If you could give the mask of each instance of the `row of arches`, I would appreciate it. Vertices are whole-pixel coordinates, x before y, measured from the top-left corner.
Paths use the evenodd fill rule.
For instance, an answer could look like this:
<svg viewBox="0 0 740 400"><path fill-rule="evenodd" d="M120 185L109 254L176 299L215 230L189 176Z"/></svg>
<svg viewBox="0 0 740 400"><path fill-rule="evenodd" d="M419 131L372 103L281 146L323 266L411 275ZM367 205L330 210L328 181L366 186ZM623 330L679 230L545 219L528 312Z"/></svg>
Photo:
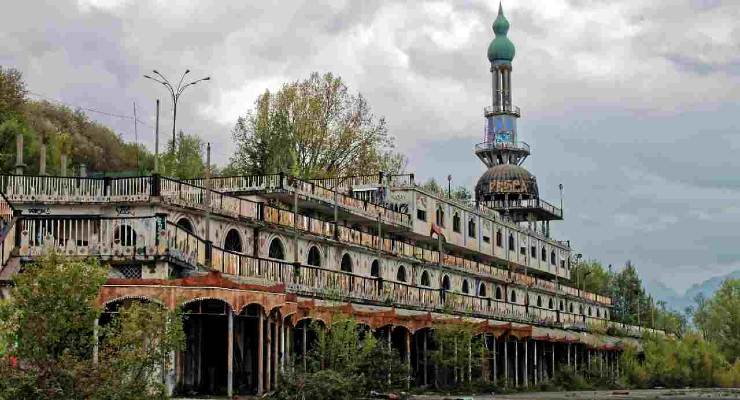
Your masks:
<svg viewBox="0 0 740 400"><path fill-rule="evenodd" d="M241 236L237 230L233 228L227 231L224 241L224 249L233 252L242 253L245 249ZM469 279L462 279L460 290L462 294L489 297L487 283L479 282L476 288L472 288ZM285 246L280 238L274 237L270 242L268 253L269 258L279 260L286 260ZM308 266L323 267L323 257L319 247L314 245L309 247L306 262ZM355 273L354 262L350 253L344 253L340 262L340 271L351 273ZM509 292L508 299L504 299L504 295L500 287L496 286L493 295L495 300L507 300L513 303L517 302L517 292L513 290ZM396 271L395 278L398 282L407 283L410 279L405 265L399 265ZM381 265L378 259L371 261L370 276L377 278L381 278ZM432 280L428 271L423 270L419 278L418 285L430 288ZM189 218L184 217L178 220L177 225L183 229L191 233L195 230ZM449 276L445 275L442 278L440 288L446 291L452 290ZM121 240L135 241L135 233L120 231ZM579 305L579 314L593 316L594 312L590 306L584 313L584 305ZM502 238L501 230L496 235L496 242L500 245ZM536 306L545 308L539 295ZM514 239L513 235L509 235L509 245L513 247ZM556 256L553 250L550 255L551 263L555 261ZM601 318L602 313L600 309L596 308L596 316ZM546 260L546 249L542 248L542 257ZM551 298L547 308L554 309ZM569 313L574 313L573 304L571 304ZM561 303L560 310L565 311Z"/></svg>

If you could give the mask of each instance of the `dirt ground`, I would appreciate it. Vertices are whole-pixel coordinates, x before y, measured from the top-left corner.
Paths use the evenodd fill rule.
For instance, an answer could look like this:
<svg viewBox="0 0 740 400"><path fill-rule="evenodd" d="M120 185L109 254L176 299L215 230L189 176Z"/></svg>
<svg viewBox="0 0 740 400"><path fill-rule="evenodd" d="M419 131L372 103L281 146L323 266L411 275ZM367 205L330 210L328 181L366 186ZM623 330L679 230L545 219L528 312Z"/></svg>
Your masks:
<svg viewBox="0 0 740 400"><path fill-rule="evenodd" d="M414 396L413 399L422 400L612 400L616 399L627 400L653 399L658 400L694 400L717 399L740 399L740 388L735 389L662 389L640 390L610 391L546 392L534 392L511 394L499 394L467 396L462 395L440 396ZM256 397L238 397L238 399L259 399ZM192 399L180 398L180 400L198 400ZM224 400L224 397L217 397Z"/></svg>
<svg viewBox="0 0 740 400"><path fill-rule="evenodd" d="M602 391L556 392L539 392L508 394L465 396L415 396L414 399L437 400L456 400L461 399L492 400L581 400L622 399L626 400L639 399L680 400L727 399L740 399L740 389L653 389L649 390Z"/></svg>

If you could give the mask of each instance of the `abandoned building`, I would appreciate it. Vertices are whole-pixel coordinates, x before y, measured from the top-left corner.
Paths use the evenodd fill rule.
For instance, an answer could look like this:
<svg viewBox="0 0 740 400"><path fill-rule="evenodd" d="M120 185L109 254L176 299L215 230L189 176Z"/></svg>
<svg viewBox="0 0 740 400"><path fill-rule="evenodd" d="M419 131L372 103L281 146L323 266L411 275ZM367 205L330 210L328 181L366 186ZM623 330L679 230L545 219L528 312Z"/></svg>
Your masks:
<svg viewBox="0 0 740 400"><path fill-rule="evenodd" d="M300 368L313 339L307 324L317 320L328 326L336 312L348 313L388 342L411 368L410 385L431 385L438 372L428 356L436 325L454 323L475 324L488 351L476 376L508 386L528 386L551 379L557 368L580 369L597 366L605 376L619 376L618 355L627 341L639 345L639 337L647 329L611 323L612 299L564 285L576 260L568 243L550 236L550 222L563 219L563 209L540 199L536 178L522 166L531 149L519 137L516 124L521 110L513 105L511 80L514 46L507 36L509 25L500 8L493 26L495 36L487 51L492 77L492 101L484 110L486 128L483 140L473 150L488 169L476 183L474 200L458 200L417 186L413 175L377 174L305 181L288 175L214 177L185 181L158 175L116 178L87 178L83 167L78 176L25 175L20 137L17 174L0 176L0 210L4 221L0 294L7 297L11 276L51 247L71 257L95 257L110 265L110 276L98 299L109 313L131 301L149 301L171 309L181 306L189 313L185 316L186 350L172 355L175 367L162 375L169 387L213 394L262 393L278 386L280 373L290 367ZM627 336L614 337L603 333L616 324Z"/></svg>

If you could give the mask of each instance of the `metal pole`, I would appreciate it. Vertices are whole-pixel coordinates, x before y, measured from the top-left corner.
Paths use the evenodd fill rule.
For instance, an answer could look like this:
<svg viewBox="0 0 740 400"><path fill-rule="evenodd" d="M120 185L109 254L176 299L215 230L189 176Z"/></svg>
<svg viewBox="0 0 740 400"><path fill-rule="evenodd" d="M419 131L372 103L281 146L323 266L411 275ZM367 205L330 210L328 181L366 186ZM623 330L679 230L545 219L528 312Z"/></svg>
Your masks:
<svg viewBox="0 0 740 400"><path fill-rule="evenodd" d="M172 134L173 148L172 146L173 153L174 153L176 146L176 121L177 103L179 96L173 94L172 98L173 100L173 119Z"/></svg>
<svg viewBox="0 0 740 400"><path fill-rule="evenodd" d="M158 98L156 101L156 113L155 136L155 149L154 170L155 174L159 174L159 125L160 105L160 101Z"/></svg>
<svg viewBox="0 0 740 400"><path fill-rule="evenodd" d="M140 168L140 154L139 156L138 142L137 119L136 104L134 100L133 105L134 127L135 140L136 148L136 155L137 175Z"/></svg>

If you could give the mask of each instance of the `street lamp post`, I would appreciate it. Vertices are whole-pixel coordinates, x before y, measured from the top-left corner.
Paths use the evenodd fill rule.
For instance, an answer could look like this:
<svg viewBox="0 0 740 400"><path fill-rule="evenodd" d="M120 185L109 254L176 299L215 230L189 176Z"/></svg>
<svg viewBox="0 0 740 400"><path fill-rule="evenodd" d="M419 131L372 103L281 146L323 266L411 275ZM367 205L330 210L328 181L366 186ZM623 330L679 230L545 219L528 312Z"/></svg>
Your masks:
<svg viewBox="0 0 740 400"><path fill-rule="evenodd" d="M177 103L181 95L185 89L202 81L207 81L211 79L210 76L192 81L183 85L184 78L191 70L186 69L176 86L172 85L163 75L156 70L152 70L155 75L156 73L156 78L149 75L142 75L146 78L152 80L161 84L169 90L173 104L173 122L172 129L173 151L176 143L176 125Z"/></svg>

